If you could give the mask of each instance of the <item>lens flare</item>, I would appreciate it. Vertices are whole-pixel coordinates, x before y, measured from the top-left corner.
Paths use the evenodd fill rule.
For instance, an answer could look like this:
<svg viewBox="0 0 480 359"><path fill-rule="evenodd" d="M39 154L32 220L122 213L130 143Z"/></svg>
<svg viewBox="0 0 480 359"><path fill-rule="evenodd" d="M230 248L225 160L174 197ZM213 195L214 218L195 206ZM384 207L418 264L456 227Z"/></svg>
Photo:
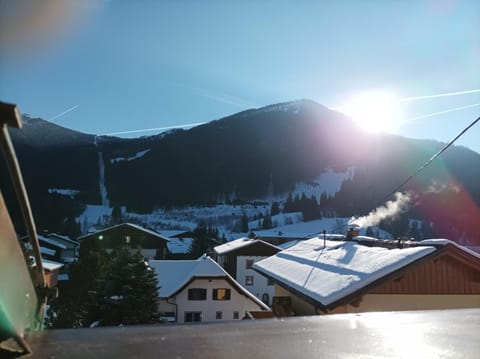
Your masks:
<svg viewBox="0 0 480 359"><path fill-rule="evenodd" d="M376 133L392 130L400 124L402 119L402 110L400 104L399 98L393 94L383 91L371 91L356 95L340 107L340 111L351 117L360 127L366 131Z"/></svg>

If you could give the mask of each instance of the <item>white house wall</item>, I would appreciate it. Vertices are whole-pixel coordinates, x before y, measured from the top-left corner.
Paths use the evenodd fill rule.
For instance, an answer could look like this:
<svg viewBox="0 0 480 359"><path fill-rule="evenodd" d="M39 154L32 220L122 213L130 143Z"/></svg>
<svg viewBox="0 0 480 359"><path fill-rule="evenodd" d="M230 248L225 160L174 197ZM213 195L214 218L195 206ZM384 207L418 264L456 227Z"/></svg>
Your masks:
<svg viewBox="0 0 480 359"><path fill-rule="evenodd" d="M267 305L270 306L272 305L272 299L275 294L274 287L273 285L268 285L268 279L253 269L246 269L246 260L253 260L254 263L264 259L268 257L262 256L237 256L237 272L236 270L237 276L236 280L245 288L262 301L264 293L268 294L268 301ZM246 285L246 276L253 276L254 280L253 285Z"/></svg>
<svg viewBox="0 0 480 359"><path fill-rule="evenodd" d="M224 279L196 279L174 297L177 305L177 323L184 323L184 318L185 312L202 312L202 322L213 322L230 321L234 320L234 311L239 312L239 320L242 319L247 311L258 311L262 309L249 298L239 292ZM202 288L207 289L207 296L206 300L188 300L188 288ZM229 288L231 291L231 299L222 301L213 300L213 288ZM222 311L222 319L216 319L216 311Z"/></svg>

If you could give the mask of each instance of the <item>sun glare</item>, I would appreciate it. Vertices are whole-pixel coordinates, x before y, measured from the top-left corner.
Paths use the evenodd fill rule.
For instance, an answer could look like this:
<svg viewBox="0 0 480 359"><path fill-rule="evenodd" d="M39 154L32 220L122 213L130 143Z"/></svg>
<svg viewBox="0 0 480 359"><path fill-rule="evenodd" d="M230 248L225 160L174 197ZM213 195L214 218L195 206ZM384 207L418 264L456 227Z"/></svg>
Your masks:
<svg viewBox="0 0 480 359"><path fill-rule="evenodd" d="M365 131L377 133L392 130L400 123L402 117L402 113L399 100L394 94L382 91L372 91L359 94L353 97L340 108L342 112L349 116Z"/></svg>

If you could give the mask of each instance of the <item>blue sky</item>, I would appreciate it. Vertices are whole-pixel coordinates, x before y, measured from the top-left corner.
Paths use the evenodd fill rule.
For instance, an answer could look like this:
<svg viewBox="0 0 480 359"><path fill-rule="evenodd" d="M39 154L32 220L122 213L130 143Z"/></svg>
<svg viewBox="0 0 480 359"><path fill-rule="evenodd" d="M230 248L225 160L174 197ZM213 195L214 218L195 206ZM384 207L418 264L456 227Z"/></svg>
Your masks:
<svg viewBox="0 0 480 359"><path fill-rule="evenodd" d="M388 90L402 98L480 89L480 1L415 1L219 1L89 0L81 8L76 1L65 1L66 6L58 7L58 1L44 0L44 10L24 8L20 11L3 2L0 17L2 40L0 55L0 100L17 103L22 111L80 131L99 134L180 125L214 120L250 108L307 97L330 107L341 106L348 98L369 90ZM449 141L480 114L479 106L408 122L390 131L404 136ZM403 115L406 119L480 103L480 91L469 94L402 103ZM480 123L457 142L480 152ZM15 22L4 21L8 15ZM57 115L74 108L62 116Z"/></svg>

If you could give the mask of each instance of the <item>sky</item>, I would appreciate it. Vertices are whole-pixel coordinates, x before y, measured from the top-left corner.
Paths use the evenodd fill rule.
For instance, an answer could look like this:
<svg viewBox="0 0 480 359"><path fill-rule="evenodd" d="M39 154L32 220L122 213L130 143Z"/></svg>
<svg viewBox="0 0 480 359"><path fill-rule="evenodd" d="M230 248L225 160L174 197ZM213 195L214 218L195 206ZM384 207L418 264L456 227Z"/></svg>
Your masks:
<svg viewBox="0 0 480 359"><path fill-rule="evenodd" d="M415 138L428 138L448 142L480 115L480 1L431 0L425 1L352 0L318 1L247 0L243 1L196 0L137 0L58 0L30 1L0 0L0 100L17 104L22 112L86 133L105 134L201 123L221 118L246 109L305 98L338 109L366 92L394 94L402 121L385 127L384 131ZM456 142L480 153L480 122ZM152 135L154 131L129 133L123 136ZM425 96L458 93L462 94L425 98Z"/></svg>

